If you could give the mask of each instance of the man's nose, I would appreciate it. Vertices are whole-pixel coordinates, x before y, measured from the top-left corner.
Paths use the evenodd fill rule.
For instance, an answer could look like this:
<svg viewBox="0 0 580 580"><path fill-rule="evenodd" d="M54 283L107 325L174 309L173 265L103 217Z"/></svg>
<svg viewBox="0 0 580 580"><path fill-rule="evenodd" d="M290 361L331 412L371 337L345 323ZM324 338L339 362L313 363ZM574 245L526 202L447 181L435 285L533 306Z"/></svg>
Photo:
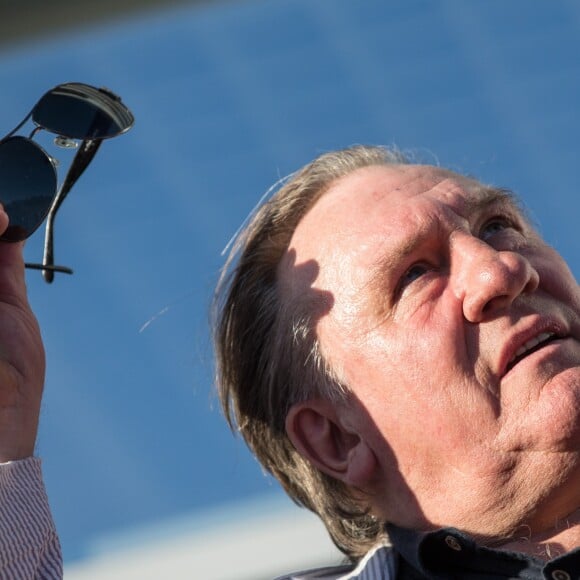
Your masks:
<svg viewBox="0 0 580 580"><path fill-rule="evenodd" d="M526 257L515 251L497 250L481 240L471 237L459 244L458 252L459 256L459 268L458 277L460 286L459 290L463 297L463 310L465 318L472 323L480 322L492 317L501 311L507 309L519 295L534 291L539 285L539 274Z"/></svg>

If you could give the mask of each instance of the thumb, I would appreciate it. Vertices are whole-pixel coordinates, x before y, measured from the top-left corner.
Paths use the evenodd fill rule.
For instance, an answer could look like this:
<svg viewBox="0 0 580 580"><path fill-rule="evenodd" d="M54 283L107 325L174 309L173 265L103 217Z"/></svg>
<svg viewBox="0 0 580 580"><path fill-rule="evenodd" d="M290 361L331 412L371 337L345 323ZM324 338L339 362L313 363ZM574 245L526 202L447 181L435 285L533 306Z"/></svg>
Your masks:
<svg viewBox="0 0 580 580"><path fill-rule="evenodd" d="M24 259L23 254L24 242L6 242L0 240L0 292L3 296L10 295L26 300L26 294L24 270ZM0 237L6 230L9 223L9 218L4 208L0 204Z"/></svg>

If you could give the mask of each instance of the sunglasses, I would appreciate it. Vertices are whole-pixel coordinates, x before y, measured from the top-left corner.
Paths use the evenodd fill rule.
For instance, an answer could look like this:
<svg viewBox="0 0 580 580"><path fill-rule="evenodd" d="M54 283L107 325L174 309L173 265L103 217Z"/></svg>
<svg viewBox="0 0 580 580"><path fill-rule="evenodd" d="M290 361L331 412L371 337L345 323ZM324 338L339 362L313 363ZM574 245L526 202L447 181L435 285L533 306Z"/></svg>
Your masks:
<svg viewBox="0 0 580 580"><path fill-rule="evenodd" d="M117 136L129 130L134 123L134 117L118 96L108 90L81 83L66 83L53 88L42 97L19 125L0 141L0 201L9 217L9 226L0 239L6 242L18 242L29 238L46 219L43 264L24 264L28 268L40 270L46 282L52 283L55 272L72 274L72 269L54 264L54 220L59 208L78 179L93 159L103 140ZM56 134L55 145L65 148L78 148L61 187L57 186L57 161L32 139L41 130ZM35 126L28 137L14 135L31 118Z"/></svg>

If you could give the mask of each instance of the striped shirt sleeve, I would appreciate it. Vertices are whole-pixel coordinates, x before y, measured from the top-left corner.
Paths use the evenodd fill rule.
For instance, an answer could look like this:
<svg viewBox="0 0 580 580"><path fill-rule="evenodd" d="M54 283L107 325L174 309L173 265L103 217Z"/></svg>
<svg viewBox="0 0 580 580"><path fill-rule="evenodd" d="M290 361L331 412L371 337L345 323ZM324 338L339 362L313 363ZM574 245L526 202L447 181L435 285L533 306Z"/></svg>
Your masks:
<svg viewBox="0 0 580 580"><path fill-rule="evenodd" d="M58 580L62 578L62 558L60 544L50 510L42 476L40 459L33 457L27 459L0 464L0 580L17 578L24 580Z"/></svg>

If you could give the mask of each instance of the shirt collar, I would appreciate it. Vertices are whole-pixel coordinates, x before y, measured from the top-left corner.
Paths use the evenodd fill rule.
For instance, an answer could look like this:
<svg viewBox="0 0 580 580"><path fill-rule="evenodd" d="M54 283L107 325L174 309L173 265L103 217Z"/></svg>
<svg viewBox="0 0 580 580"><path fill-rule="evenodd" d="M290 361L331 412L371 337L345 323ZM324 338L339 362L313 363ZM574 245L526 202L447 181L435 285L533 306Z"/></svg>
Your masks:
<svg viewBox="0 0 580 580"><path fill-rule="evenodd" d="M550 578L566 580L566 573L570 578L577 579L580 569L580 548L554 559L547 563L521 553L504 551L477 545L470 537L453 528L445 528L431 532L419 532L388 524L387 531L394 547L408 565L427 578L441 578L458 577L467 578L485 575L489 577L528 578Z"/></svg>

